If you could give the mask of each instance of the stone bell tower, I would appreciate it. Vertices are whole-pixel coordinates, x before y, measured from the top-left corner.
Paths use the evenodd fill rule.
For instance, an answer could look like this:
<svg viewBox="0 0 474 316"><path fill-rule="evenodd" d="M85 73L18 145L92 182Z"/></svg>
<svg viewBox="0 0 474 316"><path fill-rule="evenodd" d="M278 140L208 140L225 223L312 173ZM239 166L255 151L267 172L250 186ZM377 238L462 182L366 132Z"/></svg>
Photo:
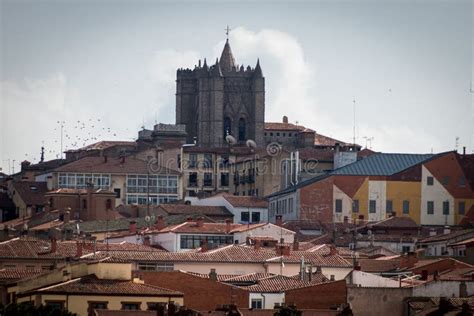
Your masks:
<svg viewBox="0 0 474 316"><path fill-rule="evenodd" d="M208 66L206 58L201 66L201 60L194 69L178 69L176 84L176 124L184 124L188 135L187 142L192 144L195 140L198 146L205 147L222 147L226 145L225 136L232 135L243 145L248 138L254 140L258 146L264 146L265 81L258 59L255 68L237 65L230 46L229 39L227 39L220 58L213 65Z"/></svg>

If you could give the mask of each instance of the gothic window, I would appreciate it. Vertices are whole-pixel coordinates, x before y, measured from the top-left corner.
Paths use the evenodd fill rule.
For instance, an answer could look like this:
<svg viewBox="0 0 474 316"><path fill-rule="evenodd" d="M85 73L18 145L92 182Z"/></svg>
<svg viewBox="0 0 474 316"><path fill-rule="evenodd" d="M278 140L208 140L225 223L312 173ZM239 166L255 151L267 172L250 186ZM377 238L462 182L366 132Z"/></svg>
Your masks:
<svg viewBox="0 0 474 316"><path fill-rule="evenodd" d="M239 121L239 141L245 141L246 139L246 123L244 118L240 118Z"/></svg>
<svg viewBox="0 0 474 316"><path fill-rule="evenodd" d="M227 135L231 135L231 119L229 117L225 117L224 120L224 139L225 139Z"/></svg>

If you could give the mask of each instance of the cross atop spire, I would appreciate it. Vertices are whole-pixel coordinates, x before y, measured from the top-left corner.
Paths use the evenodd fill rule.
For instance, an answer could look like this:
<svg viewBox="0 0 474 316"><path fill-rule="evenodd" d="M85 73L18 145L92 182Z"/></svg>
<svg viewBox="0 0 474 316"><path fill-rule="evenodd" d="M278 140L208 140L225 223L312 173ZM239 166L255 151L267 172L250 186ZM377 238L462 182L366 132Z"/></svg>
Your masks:
<svg viewBox="0 0 474 316"><path fill-rule="evenodd" d="M226 32L226 37L228 41L229 38L229 34L231 30L229 26L228 24L225 30Z"/></svg>

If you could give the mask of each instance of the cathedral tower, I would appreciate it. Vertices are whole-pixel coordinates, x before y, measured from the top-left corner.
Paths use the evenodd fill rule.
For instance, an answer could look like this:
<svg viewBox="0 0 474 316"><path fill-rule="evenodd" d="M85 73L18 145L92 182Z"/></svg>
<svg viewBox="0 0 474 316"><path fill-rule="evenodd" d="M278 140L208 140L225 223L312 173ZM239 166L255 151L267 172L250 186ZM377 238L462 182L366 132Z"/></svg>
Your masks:
<svg viewBox="0 0 474 316"><path fill-rule="evenodd" d="M220 57L212 66L208 66L205 58L203 64L199 63L193 70L187 69L178 69L176 84L176 124L185 124L188 137L187 142L191 143L197 141L198 146L207 147L222 147L226 145L225 136L232 135L243 145L248 138L254 140L258 146L264 146L265 83L261 68L258 60L255 68L238 66L235 62L228 38Z"/></svg>

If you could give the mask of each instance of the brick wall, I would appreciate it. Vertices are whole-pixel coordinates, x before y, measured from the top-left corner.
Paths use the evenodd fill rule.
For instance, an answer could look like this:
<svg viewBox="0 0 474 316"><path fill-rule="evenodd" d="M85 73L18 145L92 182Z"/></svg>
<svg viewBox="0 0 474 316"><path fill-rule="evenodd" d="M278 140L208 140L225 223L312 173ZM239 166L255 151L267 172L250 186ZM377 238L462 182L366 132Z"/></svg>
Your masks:
<svg viewBox="0 0 474 316"><path fill-rule="evenodd" d="M178 271L170 272L139 272L146 284L149 284L170 289L179 291L184 293L184 303L186 307L201 311L207 311L214 310L219 305L234 303L240 308L248 308L249 304L249 295L247 291L225 284Z"/></svg>
<svg viewBox="0 0 474 316"><path fill-rule="evenodd" d="M333 200L333 176L306 186L301 188L299 196L300 201L299 220L314 221L332 222Z"/></svg>

